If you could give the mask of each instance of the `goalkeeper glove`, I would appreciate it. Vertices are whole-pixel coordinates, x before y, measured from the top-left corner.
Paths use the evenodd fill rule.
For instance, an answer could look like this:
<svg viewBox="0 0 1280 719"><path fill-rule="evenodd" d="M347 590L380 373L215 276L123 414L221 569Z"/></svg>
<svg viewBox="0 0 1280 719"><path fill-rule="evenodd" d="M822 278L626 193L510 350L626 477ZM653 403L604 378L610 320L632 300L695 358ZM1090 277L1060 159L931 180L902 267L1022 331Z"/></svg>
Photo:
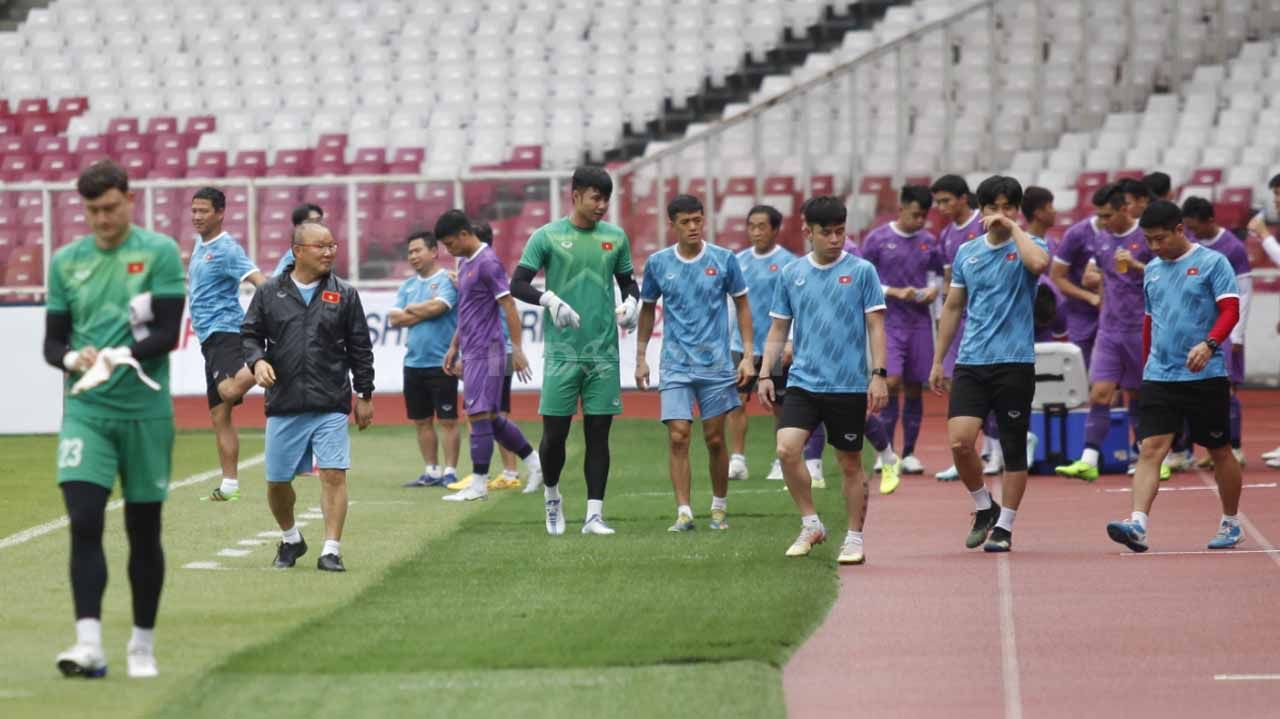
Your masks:
<svg viewBox="0 0 1280 719"><path fill-rule="evenodd" d="M580 317L578 313L552 291L544 291L538 303L548 310L555 326L562 329L570 326L577 330L580 326Z"/></svg>
<svg viewBox="0 0 1280 719"><path fill-rule="evenodd" d="M144 372L128 347L105 348L99 351L95 362L75 383L71 389L71 394L76 395L94 388L106 382L112 375L116 367L123 366L132 367L137 373L141 381L153 390L159 391L162 387Z"/></svg>
<svg viewBox="0 0 1280 719"><path fill-rule="evenodd" d="M617 319L618 326L623 329L629 331L634 330L638 323L638 317L639 307L635 297L628 296L624 302L616 307L615 312Z"/></svg>

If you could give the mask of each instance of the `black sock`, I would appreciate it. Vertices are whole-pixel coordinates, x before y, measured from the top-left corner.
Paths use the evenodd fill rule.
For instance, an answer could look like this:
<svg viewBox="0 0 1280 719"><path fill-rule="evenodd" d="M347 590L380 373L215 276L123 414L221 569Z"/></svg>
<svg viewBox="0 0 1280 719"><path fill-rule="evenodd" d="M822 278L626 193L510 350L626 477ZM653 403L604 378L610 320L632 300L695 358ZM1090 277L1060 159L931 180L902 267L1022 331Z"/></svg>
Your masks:
<svg viewBox="0 0 1280 719"><path fill-rule="evenodd" d="M145 503L125 503L125 522L130 548L128 570L132 593L134 625L143 629L154 629L165 572L165 561L161 541L161 502Z"/></svg>
<svg viewBox="0 0 1280 719"><path fill-rule="evenodd" d="M571 416L543 416L543 433L540 443L539 452L545 486L554 487L558 485L565 461L566 453L566 444L572 420Z"/></svg>
<svg viewBox="0 0 1280 719"><path fill-rule="evenodd" d="M609 437L613 416L609 415L585 415L584 420L584 435L586 448L584 455L584 472L588 489L588 500L604 500L610 464Z"/></svg>
<svg viewBox="0 0 1280 719"><path fill-rule="evenodd" d="M102 597L107 583L107 566L102 543L106 505L110 494L107 489L88 482L73 481L60 484L71 528L70 574L76 619L100 618Z"/></svg>

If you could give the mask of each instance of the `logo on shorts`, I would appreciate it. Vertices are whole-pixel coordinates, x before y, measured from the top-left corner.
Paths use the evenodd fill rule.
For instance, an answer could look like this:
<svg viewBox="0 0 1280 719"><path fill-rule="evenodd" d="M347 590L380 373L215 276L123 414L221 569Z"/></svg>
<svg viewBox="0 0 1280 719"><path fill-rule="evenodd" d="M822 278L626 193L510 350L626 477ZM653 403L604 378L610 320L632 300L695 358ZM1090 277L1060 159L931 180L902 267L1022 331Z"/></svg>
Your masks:
<svg viewBox="0 0 1280 719"><path fill-rule="evenodd" d="M1008 416L1013 419L1017 419L1021 416L1021 412L1017 410L1008 410Z"/></svg>
<svg viewBox="0 0 1280 719"><path fill-rule="evenodd" d="M446 412L451 411L454 409L453 405L449 404L442 404L441 409Z"/></svg>
<svg viewBox="0 0 1280 719"><path fill-rule="evenodd" d="M326 291L321 294L322 301L327 303L336 304L340 302L340 295L338 292Z"/></svg>
<svg viewBox="0 0 1280 719"><path fill-rule="evenodd" d="M282 290L277 292L277 297L279 298L283 298L287 296L287 293Z"/></svg>
<svg viewBox="0 0 1280 719"><path fill-rule="evenodd" d="M475 398L471 398L469 399L468 399L464 402L465 406L469 407L475 404Z"/></svg>
<svg viewBox="0 0 1280 719"><path fill-rule="evenodd" d="M717 275L717 271L715 267L707 267L704 273L708 276L713 276Z"/></svg>
<svg viewBox="0 0 1280 719"><path fill-rule="evenodd" d="M614 245L610 242L601 242L601 249L605 251L610 251L614 249Z"/></svg>
<svg viewBox="0 0 1280 719"><path fill-rule="evenodd" d="M856 441L859 435L855 433L847 433L842 436L849 441Z"/></svg>
<svg viewBox="0 0 1280 719"><path fill-rule="evenodd" d="M769 265L769 271L772 272L776 272L779 270L779 266L775 263Z"/></svg>
<svg viewBox="0 0 1280 719"><path fill-rule="evenodd" d="M143 272L144 268L144 262L130 262L127 266L127 272L130 274L137 274Z"/></svg>
<svg viewBox="0 0 1280 719"><path fill-rule="evenodd" d="M1005 257L1006 261L1013 261L1018 258L1018 254L1015 252L1008 252Z"/></svg>
<svg viewBox="0 0 1280 719"><path fill-rule="evenodd" d="M1199 272L1198 268L1194 267L1188 269L1186 274L1189 276L1198 276Z"/></svg>
<svg viewBox="0 0 1280 719"><path fill-rule="evenodd" d="M612 405L616 407L616 406L620 406L620 399L615 397L612 401Z"/></svg>
<svg viewBox="0 0 1280 719"><path fill-rule="evenodd" d="M847 275L843 275L838 278L839 284L845 285L850 284L852 280L851 276Z"/></svg>
<svg viewBox="0 0 1280 719"><path fill-rule="evenodd" d="M1210 431L1210 436L1216 439L1222 437L1224 433L1220 431L1212 431L1211 433Z"/></svg>

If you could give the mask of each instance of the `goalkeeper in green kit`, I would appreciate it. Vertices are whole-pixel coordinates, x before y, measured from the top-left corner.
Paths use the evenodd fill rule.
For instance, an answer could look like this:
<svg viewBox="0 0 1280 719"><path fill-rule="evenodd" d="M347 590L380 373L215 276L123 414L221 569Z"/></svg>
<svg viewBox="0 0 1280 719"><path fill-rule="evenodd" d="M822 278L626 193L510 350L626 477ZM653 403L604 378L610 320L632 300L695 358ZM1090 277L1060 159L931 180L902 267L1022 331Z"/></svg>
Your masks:
<svg viewBox="0 0 1280 719"><path fill-rule="evenodd" d="M615 532L603 520L603 504L610 460L608 441L613 417L622 411L617 327L633 331L637 324L639 288L634 280L629 241L622 229L604 221L612 192L612 180L602 168L581 166L574 171L571 182L573 207L570 215L539 228L528 241L511 282L512 295L523 301L544 306L544 375L539 410L543 418L543 433L538 453L542 461L547 532L554 535L564 532L564 514L559 484L571 422L581 403L585 444L584 472L589 496L582 534L609 535ZM546 270L546 290L540 292L530 284L538 271ZM615 304L614 282L621 290L622 304ZM524 492L534 492L539 486L531 482Z"/></svg>
<svg viewBox="0 0 1280 719"><path fill-rule="evenodd" d="M132 591L133 631L127 646L128 676L138 678L157 676L153 636L164 571L164 556L161 544L161 508L168 491L174 435L173 408L168 386L169 354L178 341L185 297L185 275L177 244L170 238L132 225L134 202L125 170L109 160L93 164L83 172L76 183L92 233L58 249L49 266L44 357L49 364L66 373L62 422L57 453L57 473L69 520L71 536L70 576L75 612L76 644L56 657L57 666L65 676L103 677L107 669L101 634L101 605L108 574L102 541L106 503L119 475L129 547L128 576Z"/></svg>

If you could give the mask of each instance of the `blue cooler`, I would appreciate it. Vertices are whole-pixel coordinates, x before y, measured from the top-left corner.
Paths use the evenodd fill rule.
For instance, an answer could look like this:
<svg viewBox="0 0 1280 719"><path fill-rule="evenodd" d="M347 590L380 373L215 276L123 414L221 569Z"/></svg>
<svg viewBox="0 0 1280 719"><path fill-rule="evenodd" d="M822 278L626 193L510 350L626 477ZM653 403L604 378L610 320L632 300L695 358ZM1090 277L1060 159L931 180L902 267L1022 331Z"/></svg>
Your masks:
<svg viewBox="0 0 1280 719"><path fill-rule="evenodd" d="M1084 448L1084 427L1088 412L1088 379L1081 350L1073 343L1052 342L1035 344L1036 393L1032 404L1031 431L1038 439L1034 460L1030 470L1033 474L1053 474L1053 467L1069 463L1079 458ZM1112 409L1109 429L1100 454L1100 473L1125 473L1130 459L1130 447L1127 409Z"/></svg>

